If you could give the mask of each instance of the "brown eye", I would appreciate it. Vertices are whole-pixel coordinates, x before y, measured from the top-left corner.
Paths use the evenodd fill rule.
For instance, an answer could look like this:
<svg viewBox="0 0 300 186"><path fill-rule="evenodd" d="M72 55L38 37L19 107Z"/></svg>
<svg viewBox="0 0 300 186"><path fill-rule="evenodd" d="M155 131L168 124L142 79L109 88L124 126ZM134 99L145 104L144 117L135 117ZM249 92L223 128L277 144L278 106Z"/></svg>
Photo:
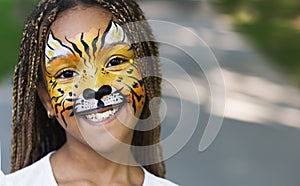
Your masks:
<svg viewBox="0 0 300 186"><path fill-rule="evenodd" d="M128 62L128 60L127 59L116 57L118 58L114 58L109 61L107 65L107 67L110 67L119 65L123 63Z"/></svg>
<svg viewBox="0 0 300 186"><path fill-rule="evenodd" d="M64 70L63 72L59 74L56 78L60 78L65 79L74 77L78 75L78 73L74 71L70 70Z"/></svg>

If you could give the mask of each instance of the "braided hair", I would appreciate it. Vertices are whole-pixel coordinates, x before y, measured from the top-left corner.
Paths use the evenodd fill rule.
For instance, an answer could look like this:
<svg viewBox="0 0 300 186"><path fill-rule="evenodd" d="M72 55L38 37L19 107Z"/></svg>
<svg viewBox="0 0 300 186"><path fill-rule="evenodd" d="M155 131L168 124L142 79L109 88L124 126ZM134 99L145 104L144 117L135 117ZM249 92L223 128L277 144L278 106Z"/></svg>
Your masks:
<svg viewBox="0 0 300 186"><path fill-rule="evenodd" d="M110 11L113 15L122 25L133 22L140 22L138 27L131 25L124 31L128 32L128 36L132 41L132 46L138 60L147 57L147 60L139 62L140 67L144 82L146 91L146 101L140 118L147 118L151 115L150 120L147 119L147 125L153 126L152 130L144 131L135 130L133 135L132 146L146 146L160 143L160 123L158 114L159 104L152 105L150 115L149 103L153 98L161 96L161 78L160 64L158 58L158 47L153 35L150 27L146 21L143 13L136 2L130 0L41 0L29 17L25 25L21 42L19 57L14 73L13 86L12 146L11 165L11 172L14 172L37 161L51 151L56 150L64 144L66 140L66 136L64 130L58 123L57 119L49 119L45 110L37 94L37 85L44 80L41 74L41 64L43 60L45 45L51 24L56 20L57 16L65 10L74 7L80 3L89 6L98 6ZM135 154L134 150L132 150L135 157L138 163L150 161L158 163L143 166L150 172L161 177L165 177L165 165L162 156L162 149L158 144L158 148L152 148Z"/></svg>

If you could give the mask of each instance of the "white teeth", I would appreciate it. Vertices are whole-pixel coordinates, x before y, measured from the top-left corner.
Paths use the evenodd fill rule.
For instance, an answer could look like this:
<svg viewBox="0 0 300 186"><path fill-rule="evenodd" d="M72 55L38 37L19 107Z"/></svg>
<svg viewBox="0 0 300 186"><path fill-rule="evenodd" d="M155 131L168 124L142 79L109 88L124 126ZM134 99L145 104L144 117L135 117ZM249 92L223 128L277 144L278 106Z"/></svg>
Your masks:
<svg viewBox="0 0 300 186"><path fill-rule="evenodd" d="M91 121L94 122L100 122L109 118L110 116L115 115L118 110L118 108L113 108L115 109L110 110L100 113L95 113L87 115L85 115L85 117L86 119Z"/></svg>

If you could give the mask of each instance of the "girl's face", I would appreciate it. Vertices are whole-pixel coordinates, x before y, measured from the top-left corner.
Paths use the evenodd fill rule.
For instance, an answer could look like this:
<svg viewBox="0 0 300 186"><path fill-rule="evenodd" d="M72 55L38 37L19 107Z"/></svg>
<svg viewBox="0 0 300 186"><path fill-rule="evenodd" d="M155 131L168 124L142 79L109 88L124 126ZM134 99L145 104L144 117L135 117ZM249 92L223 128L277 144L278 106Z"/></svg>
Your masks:
<svg viewBox="0 0 300 186"><path fill-rule="evenodd" d="M61 14L51 27L45 50L45 54L44 73L52 108L60 124L65 128L67 135L93 147L98 151L104 152L113 150L112 146L116 145L115 141L120 141L124 143L130 144L132 138L133 130L143 108L145 97L145 89L143 83L141 74L128 38L119 24L113 20L112 14L103 9L95 7L86 8L78 5L75 9L67 10Z"/></svg>

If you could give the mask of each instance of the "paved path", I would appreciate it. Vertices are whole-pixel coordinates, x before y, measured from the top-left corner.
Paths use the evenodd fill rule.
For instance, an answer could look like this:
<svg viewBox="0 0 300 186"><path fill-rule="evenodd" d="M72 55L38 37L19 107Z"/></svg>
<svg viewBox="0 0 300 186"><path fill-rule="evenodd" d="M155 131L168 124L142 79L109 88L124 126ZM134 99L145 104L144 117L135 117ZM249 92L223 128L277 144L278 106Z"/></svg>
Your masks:
<svg viewBox="0 0 300 186"><path fill-rule="evenodd" d="M210 103L211 99L209 89L210 85L202 69L186 54L178 48L161 44L161 53L163 57L173 60L183 68L196 82L195 87L199 91L200 105L200 115L195 132L186 145L174 156L167 160L168 173L167 177L182 185L227 186L294 186L300 184L300 178L298 174L300 170L300 133L299 128L300 102L299 91L286 80L283 75L279 73L268 63L268 59L251 47L248 42L233 30L223 17L217 14L204 3L196 2L153 1L153 2L144 1L140 3L148 18L173 22L184 26L196 33L211 47L222 69L226 86L226 107L223 125L219 134L215 140L205 152L198 152L199 142L209 118ZM4 171L8 171L8 157L10 137L10 102L11 96L10 79L0 86L0 113L2 120L0 135L2 146L2 166ZM163 123L163 139L167 138L176 128L181 104L168 83L164 82L163 98L166 118ZM184 42L177 47L188 47L192 54L203 54L203 63L207 58L207 48L199 45L191 37L187 37L178 30L166 33L165 37L172 37ZM191 108L197 108L197 102L190 97L190 90L186 89L183 93L182 104L187 104ZM184 86L189 83L182 80L182 75L171 73L168 78L176 81L176 85ZM164 75L170 70L166 59L162 61L166 64L162 68ZM186 123L186 128L191 127L190 123ZM213 69L210 73L214 73Z"/></svg>

